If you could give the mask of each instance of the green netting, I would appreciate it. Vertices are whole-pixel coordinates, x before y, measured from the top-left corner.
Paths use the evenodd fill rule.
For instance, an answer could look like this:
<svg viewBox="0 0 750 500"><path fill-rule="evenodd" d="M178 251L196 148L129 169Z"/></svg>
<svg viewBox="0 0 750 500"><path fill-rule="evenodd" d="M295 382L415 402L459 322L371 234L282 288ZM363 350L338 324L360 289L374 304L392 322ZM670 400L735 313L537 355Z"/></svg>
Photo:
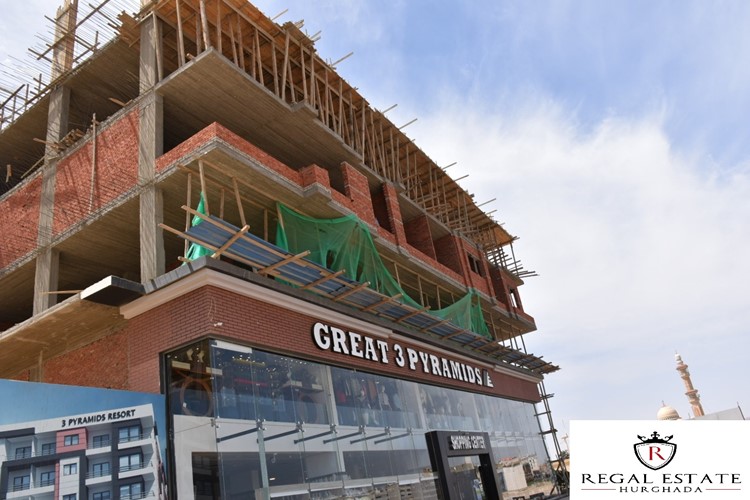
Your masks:
<svg viewBox="0 0 750 500"><path fill-rule="evenodd" d="M194 260L202 256L208 255L211 256L214 252L196 243L191 243L185 255L186 262L183 263L183 265L190 261ZM205 215L205 206L203 193L201 192L199 203L196 210L199 213ZM191 226L196 226L204 221L199 216L195 215L192 219Z"/></svg>
<svg viewBox="0 0 750 500"><path fill-rule="evenodd" d="M400 302L416 308L422 307L402 289L384 265L377 251L368 228L360 219L353 215L330 219L318 219L304 216L281 204L278 204L279 220L276 243L280 247L292 253L300 253L309 249L308 259L334 271L343 270L350 279L370 283L370 287L385 295L392 297L401 293ZM490 336L479 302L479 296L472 289L468 294L450 306L437 310L431 310L430 314L449 321L455 325L490 338Z"/></svg>

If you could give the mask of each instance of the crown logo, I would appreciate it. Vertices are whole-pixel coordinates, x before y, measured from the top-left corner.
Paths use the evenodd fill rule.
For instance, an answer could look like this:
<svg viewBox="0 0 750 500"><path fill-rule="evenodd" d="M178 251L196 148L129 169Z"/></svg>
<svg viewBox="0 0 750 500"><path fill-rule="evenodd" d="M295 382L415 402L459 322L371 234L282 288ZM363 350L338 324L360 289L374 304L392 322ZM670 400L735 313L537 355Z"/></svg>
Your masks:
<svg viewBox="0 0 750 500"><path fill-rule="evenodd" d="M671 442L673 435L666 436L662 438L658 432L654 431L649 437L637 435L640 442L633 445L636 457L645 466L653 470L657 470L669 464L675 456L677 445Z"/></svg>
<svg viewBox="0 0 750 500"><path fill-rule="evenodd" d="M663 438L658 437L661 435L658 432L654 431L649 438L639 435L636 436L641 440L642 443L658 443L662 444L667 443L673 438L673 435L667 436Z"/></svg>

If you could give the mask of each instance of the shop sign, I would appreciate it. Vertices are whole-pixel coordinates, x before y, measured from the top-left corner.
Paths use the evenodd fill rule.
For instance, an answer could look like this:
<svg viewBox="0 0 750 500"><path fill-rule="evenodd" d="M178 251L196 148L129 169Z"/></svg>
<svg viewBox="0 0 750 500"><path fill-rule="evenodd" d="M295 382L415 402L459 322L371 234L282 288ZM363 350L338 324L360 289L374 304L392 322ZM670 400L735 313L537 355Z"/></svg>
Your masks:
<svg viewBox="0 0 750 500"><path fill-rule="evenodd" d="M485 438L483 434L477 435L459 434L461 435L449 435L448 438L449 450L454 451L483 451L487 448Z"/></svg>
<svg viewBox="0 0 750 500"><path fill-rule="evenodd" d="M399 367L408 369L412 371L419 371L452 380L457 380L490 388L494 387L489 371L469 364L429 353L416 349L351 331L347 332L337 327L318 322L313 325L312 334L314 342L319 349L325 350L382 364L394 363Z"/></svg>

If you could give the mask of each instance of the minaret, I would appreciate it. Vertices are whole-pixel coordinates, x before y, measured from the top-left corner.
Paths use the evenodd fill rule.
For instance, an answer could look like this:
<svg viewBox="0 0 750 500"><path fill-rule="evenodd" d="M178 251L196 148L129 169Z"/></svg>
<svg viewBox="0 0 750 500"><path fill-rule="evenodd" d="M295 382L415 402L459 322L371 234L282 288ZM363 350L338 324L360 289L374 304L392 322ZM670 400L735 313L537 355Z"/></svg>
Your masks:
<svg viewBox="0 0 750 500"><path fill-rule="evenodd" d="M677 370L684 382L687 391L685 393L691 405L694 417L704 416L704 411L700 402L700 397L698 394L698 390L693 387L688 367L682 360L680 355L676 353Z"/></svg>

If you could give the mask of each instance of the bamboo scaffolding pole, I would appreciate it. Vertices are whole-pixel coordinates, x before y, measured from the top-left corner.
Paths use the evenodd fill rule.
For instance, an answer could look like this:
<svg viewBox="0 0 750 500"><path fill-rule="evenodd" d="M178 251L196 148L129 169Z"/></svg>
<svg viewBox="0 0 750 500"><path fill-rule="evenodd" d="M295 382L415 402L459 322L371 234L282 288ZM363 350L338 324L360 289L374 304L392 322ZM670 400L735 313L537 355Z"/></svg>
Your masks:
<svg viewBox="0 0 750 500"><path fill-rule="evenodd" d="M386 297L377 302L370 305L360 310L363 312L368 312L376 310L379 307L388 303L394 302L399 298L403 296L403 294L399 293L391 297Z"/></svg>
<svg viewBox="0 0 750 500"><path fill-rule="evenodd" d="M206 215L210 215L209 202L208 197L208 193L206 189L206 182L204 168L204 164L203 160L199 160L198 164L199 166L199 171L201 190L203 198L204 204L204 210Z"/></svg>
<svg viewBox="0 0 750 500"><path fill-rule="evenodd" d="M204 48L207 49L211 48L210 36L208 22L206 10L205 0L199 0L200 15L200 19L201 23Z"/></svg>
<svg viewBox="0 0 750 500"><path fill-rule="evenodd" d="M267 274L272 273L276 269L284 265L294 262L298 261L306 257L311 253L308 249L302 252L293 256L287 258L283 260L260 269L258 271L259 274Z"/></svg>
<svg viewBox="0 0 750 500"><path fill-rule="evenodd" d="M260 46L259 33L257 27L254 31L254 41L253 46L254 60L257 66L257 77L261 85L265 86L264 79L262 63L262 59L260 50Z"/></svg>
<svg viewBox="0 0 750 500"><path fill-rule="evenodd" d="M185 56L184 38L183 29L183 25L181 17L181 13L180 4L181 0L175 0L177 21L177 31L178 53L178 66L182 66L186 63Z"/></svg>
<svg viewBox="0 0 750 500"><path fill-rule="evenodd" d="M285 101L286 97L286 91L287 75L289 63L289 54L290 34L287 29L286 33L284 49L284 54L282 66L281 96L280 96L282 101ZM293 90L293 81L291 84Z"/></svg>
<svg viewBox="0 0 750 500"><path fill-rule="evenodd" d="M196 52L196 56L202 52L201 45L201 37L200 22L196 19L195 26L195 34Z"/></svg>
<svg viewBox="0 0 750 500"><path fill-rule="evenodd" d="M298 41L300 52L300 65L302 80L303 95L303 99L305 102L309 102L308 94L307 81L305 73L305 52L302 45L301 41Z"/></svg>
<svg viewBox="0 0 750 500"><path fill-rule="evenodd" d="M232 51L233 61L235 65L239 66L239 61L238 57L237 44L235 38L234 30L234 26L230 22L230 42L232 47ZM242 67L242 68L244 72L244 67Z"/></svg>
<svg viewBox="0 0 750 500"><path fill-rule="evenodd" d="M163 56L163 40L161 23L154 10L153 14L153 24L156 38L155 49L155 53L157 69L157 82L161 81L164 77Z"/></svg>
<svg viewBox="0 0 750 500"><path fill-rule="evenodd" d="M279 80L277 56L276 51L276 46L272 39L270 42L272 62L273 83L274 87L274 92L276 96L280 97L281 93L279 87Z"/></svg>
<svg viewBox="0 0 750 500"><path fill-rule="evenodd" d="M233 189L242 227L246 225L246 220L243 206L236 177L231 177L232 181Z"/></svg>
<svg viewBox="0 0 750 500"><path fill-rule="evenodd" d="M192 206L191 196L192 186L192 173L188 172L187 176L186 199L186 206ZM186 210L185 215L185 233L189 230L191 223L191 219L190 215ZM183 255L187 255L189 244L188 240L184 240L184 250Z"/></svg>
<svg viewBox="0 0 750 500"><path fill-rule="evenodd" d="M222 29L221 6L224 0L217 0L216 21L216 28L217 48L220 54L223 54L223 48L222 41L223 35L222 36L223 27Z"/></svg>
<svg viewBox="0 0 750 500"><path fill-rule="evenodd" d="M249 226L245 225L225 242L222 246L217 249L211 256L211 258L216 259L220 257L225 251L246 233L249 231Z"/></svg>
<svg viewBox="0 0 750 500"><path fill-rule="evenodd" d="M97 143L97 124L96 115L94 112L92 119L92 163L91 168L89 200L88 212L91 213L93 209L94 202L94 198L96 174L97 153L96 149Z"/></svg>
<svg viewBox="0 0 750 500"><path fill-rule="evenodd" d="M319 285L328 281L335 279L344 274L347 271L343 269L322 277L315 281L301 287L302 291L303 290L313 289Z"/></svg>

